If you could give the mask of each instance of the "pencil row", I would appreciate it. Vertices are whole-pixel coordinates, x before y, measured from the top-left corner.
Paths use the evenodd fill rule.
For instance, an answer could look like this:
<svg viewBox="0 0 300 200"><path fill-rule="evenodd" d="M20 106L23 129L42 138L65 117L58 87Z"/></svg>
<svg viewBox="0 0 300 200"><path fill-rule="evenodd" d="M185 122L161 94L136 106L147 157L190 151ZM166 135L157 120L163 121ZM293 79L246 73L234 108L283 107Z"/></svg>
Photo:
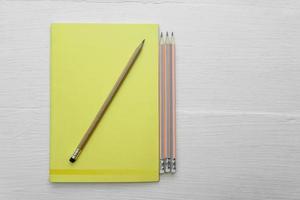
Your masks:
<svg viewBox="0 0 300 200"><path fill-rule="evenodd" d="M173 32L172 32L170 37L167 31L165 36L161 32L160 41L160 173L176 173L176 93L175 82L176 84L175 75L175 42Z"/></svg>

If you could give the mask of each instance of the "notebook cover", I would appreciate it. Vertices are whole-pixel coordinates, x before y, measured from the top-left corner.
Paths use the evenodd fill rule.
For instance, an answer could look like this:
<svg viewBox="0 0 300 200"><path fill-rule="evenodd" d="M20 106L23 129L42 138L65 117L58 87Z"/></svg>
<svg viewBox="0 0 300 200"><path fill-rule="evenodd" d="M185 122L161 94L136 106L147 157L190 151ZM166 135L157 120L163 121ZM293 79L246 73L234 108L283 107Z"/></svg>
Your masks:
<svg viewBox="0 0 300 200"><path fill-rule="evenodd" d="M159 180L159 134L158 57L158 25L154 24L68 24L58 23L51 26L51 95L50 128L50 168L49 173L51 182L147 182ZM144 38L145 43L141 53L87 144L76 162L70 164L69 159L87 129L96 115L128 61L133 52Z"/></svg>

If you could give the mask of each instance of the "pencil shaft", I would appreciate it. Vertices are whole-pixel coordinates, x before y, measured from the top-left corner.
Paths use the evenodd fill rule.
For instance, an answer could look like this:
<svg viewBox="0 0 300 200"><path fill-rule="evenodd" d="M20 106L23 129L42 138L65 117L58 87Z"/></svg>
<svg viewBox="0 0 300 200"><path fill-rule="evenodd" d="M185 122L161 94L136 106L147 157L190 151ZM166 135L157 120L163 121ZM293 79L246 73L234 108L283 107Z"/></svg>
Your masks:
<svg viewBox="0 0 300 200"><path fill-rule="evenodd" d="M168 42L166 45L167 53L167 57L166 76L166 88L167 96L166 94L167 103L166 107L167 111L167 158L171 158L171 120L171 82L171 46Z"/></svg>
<svg viewBox="0 0 300 200"><path fill-rule="evenodd" d="M164 165L165 144L164 143L164 129L165 125L164 116L165 111L164 110L164 87L164 80L165 82L164 73L164 44L163 35L161 32L160 41L160 47L159 51L160 55L160 77L159 75L160 83L160 87L159 85L160 91L160 115L160 157L160 173L164 173L165 170Z"/></svg>
<svg viewBox="0 0 300 200"><path fill-rule="evenodd" d="M164 129L163 133L164 137L163 136L164 146L164 172L168 173L169 172L170 172L171 167L170 163L171 157L170 144L171 146L170 139L170 99L171 101L170 94L170 47L168 33L167 33L164 41L163 48L163 80L164 78L163 87L164 92L163 97L164 102L163 106L164 118L163 125L164 123Z"/></svg>
<svg viewBox="0 0 300 200"><path fill-rule="evenodd" d="M164 118L164 81L164 49L163 40L162 42L161 40L160 49L160 158L163 159L164 159L164 125L165 127ZM162 38L160 39L162 40Z"/></svg>
<svg viewBox="0 0 300 200"><path fill-rule="evenodd" d="M163 108L164 120L163 118L164 124L164 128L163 132L164 150L163 148L164 154L164 159L168 158L167 157L167 147L168 149L167 140L167 105L167 82L166 78L167 74L167 52L166 45L164 42L163 47L163 80L164 78L163 85L163 92L164 90L163 99Z"/></svg>
<svg viewBox="0 0 300 200"><path fill-rule="evenodd" d="M169 98L168 94L169 90L168 85L168 77L169 79L168 73L169 75L168 66L169 62L168 57L169 59L168 53L169 51L167 43L168 41L168 36L167 34L163 44L163 87L162 85L163 91L163 139L163 164L164 172L170 172L169 157L169 111L168 104Z"/></svg>
<svg viewBox="0 0 300 200"><path fill-rule="evenodd" d="M84 147L87 143L90 137L97 126L97 125L105 113L105 112L109 106L113 99L113 98L122 84L133 65L140 53L144 44L144 39L142 42L135 50L121 74L115 84L99 111L81 140L76 149L73 155L70 159L71 162L74 162L78 157L80 153Z"/></svg>
<svg viewBox="0 0 300 200"><path fill-rule="evenodd" d="M171 160L172 158L171 165L171 173L175 173L176 171L176 83L175 56L175 43L173 35L173 33L172 32L171 45Z"/></svg>
<svg viewBox="0 0 300 200"><path fill-rule="evenodd" d="M128 62L126 66L122 72L120 76L116 82L113 88L106 99L104 103L98 112L92 123L86 132L84 136L81 141L77 147L78 148L82 149L86 143L88 139L96 127L99 121L100 121L109 105L112 101L113 98L117 92L120 87L122 83L126 77L129 71L133 65L136 59L139 54L142 47L141 44L135 51Z"/></svg>
<svg viewBox="0 0 300 200"><path fill-rule="evenodd" d="M172 157L175 158L176 158L176 83L175 58L175 44L173 43L171 47L171 57L172 65L171 63L172 85L172 121Z"/></svg>

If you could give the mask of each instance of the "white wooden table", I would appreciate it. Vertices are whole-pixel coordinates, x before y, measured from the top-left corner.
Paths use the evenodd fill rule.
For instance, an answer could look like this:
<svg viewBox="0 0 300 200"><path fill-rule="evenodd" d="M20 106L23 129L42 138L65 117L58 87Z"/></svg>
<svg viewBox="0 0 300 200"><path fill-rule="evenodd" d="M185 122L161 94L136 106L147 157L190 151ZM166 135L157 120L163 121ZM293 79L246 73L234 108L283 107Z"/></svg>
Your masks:
<svg viewBox="0 0 300 200"><path fill-rule="evenodd" d="M258 1L244 0L178 0L174 1L166 0L111 0L99 1L95 0L41 1L16 1L0 0L0 189L0 199L50 199L76 199L114 199L118 200L127 199L201 199L205 200L224 199L248 200L263 199L300 199L300 0L262 0ZM178 173L174 176L164 176L159 183L131 184L52 184L48 182L49 148L49 28L51 22L91 22L108 23L112 22L141 23L160 23L162 31L175 31L177 45Z"/></svg>

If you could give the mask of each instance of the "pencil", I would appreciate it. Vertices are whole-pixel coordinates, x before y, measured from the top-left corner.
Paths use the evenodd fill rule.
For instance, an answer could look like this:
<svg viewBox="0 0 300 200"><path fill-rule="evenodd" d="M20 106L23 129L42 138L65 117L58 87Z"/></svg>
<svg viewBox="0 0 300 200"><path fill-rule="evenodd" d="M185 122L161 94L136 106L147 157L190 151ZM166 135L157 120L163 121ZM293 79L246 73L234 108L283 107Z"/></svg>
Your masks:
<svg viewBox="0 0 300 200"><path fill-rule="evenodd" d="M109 106L113 99L113 98L122 84L129 72L139 55L143 47L144 43L144 39L135 50L121 74L116 82L113 87L107 98L89 127L78 145L75 150L73 154L69 160L73 164L78 158L84 147L87 143L90 137L97 126L99 122L105 113L105 112Z"/></svg>
<svg viewBox="0 0 300 200"><path fill-rule="evenodd" d="M164 75L164 42L163 33L161 33L160 38L160 52L159 50L160 56L160 173L164 173L165 169L164 166L165 150L165 146L164 141L165 143L164 136L164 129L165 125L164 116L165 111L164 110L164 80L165 82Z"/></svg>
<svg viewBox="0 0 300 200"><path fill-rule="evenodd" d="M170 75L170 66L171 62L170 51L171 53L170 39L167 31L166 35L165 44L165 60L166 58L165 67L165 101L166 123L165 121L166 131L165 135L166 143L165 141L166 149L165 169L165 172L169 173L171 169L171 122L171 114L170 103L171 99L170 92L171 92L170 87L171 76Z"/></svg>
<svg viewBox="0 0 300 200"><path fill-rule="evenodd" d="M172 31L171 38L171 93L172 97L171 104L171 111L172 109L171 116L172 116L171 119L172 124L171 133L171 157L172 161L171 168L171 172L174 173L176 172L176 83L175 64L175 44L174 35Z"/></svg>

